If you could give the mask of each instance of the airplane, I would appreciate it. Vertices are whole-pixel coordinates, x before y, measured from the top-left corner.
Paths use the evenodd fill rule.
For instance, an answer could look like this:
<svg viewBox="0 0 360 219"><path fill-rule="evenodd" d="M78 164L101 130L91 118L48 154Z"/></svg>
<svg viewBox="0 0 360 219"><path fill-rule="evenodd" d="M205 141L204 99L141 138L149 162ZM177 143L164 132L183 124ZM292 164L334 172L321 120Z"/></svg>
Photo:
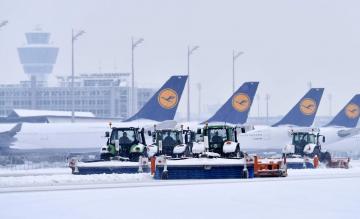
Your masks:
<svg viewBox="0 0 360 219"><path fill-rule="evenodd" d="M321 133L327 138L325 145L327 150L341 152L360 151L360 129L356 127L358 123L360 115L360 94L357 94L351 99L329 123L320 129Z"/></svg>
<svg viewBox="0 0 360 219"><path fill-rule="evenodd" d="M329 150L339 149L337 145L330 146L333 144L344 141L349 141L353 137L359 134L359 129L355 128L358 122L359 118L359 113L360 95L355 95L344 107L328 124L323 127L313 127L307 130L310 131L311 129L319 131L320 134L326 136L326 141L322 143L322 148ZM295 127L285 127L281 126L276 129L275 128L256 131L253 133L246 133L242 136L249 134L250 135L256 136L257 139L253 141L252 148L247 148L250 150L260 150L258 149L266 150L273 149L280 150L287 144L291 142L291 135L292 131L305 130L299 126ZM241 141L245 146L247 138L242 138ZM262 142L255 144L256 140L260 141ZM342 151L349 149L344 147Z"/></svg>
<svg viewBox="0 0 360 219"><path fill-rule="evenodd" d="M358 134L354 134L356 135L351 136L339 141L331 143L326 145L326 149L331 152L339 152L343 154L344 153L348 155L356 154L359 158L360 154L360 135Z"/></svg>
<svg viewBox="0 0 360 219"><path fill-rule="evenodd" d="M294 128L299 127L309 127L312 125L320 103L324 88L313 88L308 91L288 113L278 122L271 126L255 126L254 129L244 133L238 133L238 139L240 143L240 147L244 150L251 151L261 151L278 150L285 146L285 144L291 140L291 132Z"/></svg>
<svg viewBox="0 0 360 219"><path fill-rule="evenodd" d="M101 146L107 143L104 137L105 131L110 131L108 124L98 122L90 123L78 122L80 123L23 123L21 129L14 135L9 132L4 134L8 137L0 136L2 140L7 141L7 148L21 150L61 150L70 152L87 151L100 151ZM180 75L170 77L165 83L150 99L136 114L121 122L114 122L113 127L153 127L154 124L161 125L166 127L177 125L173 120L188 76Z"/></svg>

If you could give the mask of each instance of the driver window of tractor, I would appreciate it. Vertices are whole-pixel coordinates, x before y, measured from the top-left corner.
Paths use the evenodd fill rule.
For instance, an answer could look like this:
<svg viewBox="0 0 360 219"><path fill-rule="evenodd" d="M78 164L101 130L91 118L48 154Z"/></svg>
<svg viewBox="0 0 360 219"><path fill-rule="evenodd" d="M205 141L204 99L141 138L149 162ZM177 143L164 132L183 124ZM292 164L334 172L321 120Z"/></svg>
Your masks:
<svg viewBox="0 0 360 219"><path fill-rule="evenodd" d="M227 139L226 130L224 129L209 129L209 141L212 143L221 143Z"/></svg>
<svg viewBox="0 0 360 219"><path fill-rule="evenodd" d="M307 136L306 134L296 133L295 135L294 133L293 144L298 145L300 145L306 143L308 139L307 140Z"/></svg>
<svg viewBox="0 0 360 219"><path fill-rule="evenodd" d="M309 143L311 143L315 144L316 143L315 139L316 141L316 136L312 134L310 135L309 136Z"/></svg>
<svg viewBox="0 0 360 219"><path fill-rule="evenodd" d="M299 142L301 146L305 146L307 144L308 140L308 135L306 134L302 134L300 135L299 136Z"/></svg>
<svg viewBox="0 0 360 219"><path fill-rule="evenodd" d="M133 130L118 130L114 136L113 140L118 139L119 141L120 146L122 144L126 145L127 144L131 144L135 139L135 134Z"/></svg>
<svg viewBox="0 0 360 219"><path fill-rule="evenodd" d="M228 137L228 138L224 140L236 141L235 140L235 138L234 133L232 129L227 129Z"/></svg>
<svg viewBox="0 0 360 219"><path fill-rule="evenodd" d="M176 140L176 134L175 132L167 131L163 133L163 145L166 146L173 146L175 145L177 141Z"/></svg>
<svg viewBox="0 0 360 219"><path fill-rule="evenodd" d="M299 135L298 134L294 134L293 137L293 144L296 145L300 143Z"/></svg>
<svg viewBox="0 0 360 219"><path fill-rule="evenodd" d="M178 144L182 144L183 142L182 134L180 132L176 132L176 141Z"/></svg>

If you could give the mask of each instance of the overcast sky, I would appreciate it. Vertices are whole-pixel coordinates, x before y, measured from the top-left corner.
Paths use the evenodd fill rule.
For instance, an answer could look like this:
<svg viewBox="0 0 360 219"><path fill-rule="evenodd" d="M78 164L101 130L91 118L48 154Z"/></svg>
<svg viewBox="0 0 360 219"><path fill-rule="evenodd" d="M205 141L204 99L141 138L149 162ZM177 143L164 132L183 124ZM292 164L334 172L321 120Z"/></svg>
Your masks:
<svg viewBox="0 0 360 219"><path fill-rule="evenodd" d="M113 0L61 0L57 1L43 0L0 0L0 20L9 20L8 25L0 29L0 83L14 83L27 78L20 65L16 48L26 43L24 33L32 30L39 25L45 30L51 32L51 41L60 48L59 54L53 75L65 75L70 73L70 54L71 28L87 31L76 43L76 73L107 72L131 72L131 36L142 37L146 40L136 49L135 60L136 81L138 85L155 87L160 86L171 74L187 74L187 45L197 45L201 46L191 57L191 86L194 96L192 100L192 109L197 112L197 98L196 83L202 83L203 91L203 103L211 105L225 102L231 94L232 54L233 49L246 52L236 62L236 83L240 86L242 82L252 80L261 82L258 91L261 97L261 115L265 114L265 93L271 93L270 110L271 115L285 114L307 90L309 80L316 87L326 87L319 115L329 115L328 97L329 92L333 95L333 112L339 110L352 96L360 91L360 1L336 0L305 0L297 1L273 0L229 1L189 0L169 1L132 0L127 1ZM182 98L180 111L184 112L186 99ZM253 107L252 115L257 115L257 107Z"/></svg>

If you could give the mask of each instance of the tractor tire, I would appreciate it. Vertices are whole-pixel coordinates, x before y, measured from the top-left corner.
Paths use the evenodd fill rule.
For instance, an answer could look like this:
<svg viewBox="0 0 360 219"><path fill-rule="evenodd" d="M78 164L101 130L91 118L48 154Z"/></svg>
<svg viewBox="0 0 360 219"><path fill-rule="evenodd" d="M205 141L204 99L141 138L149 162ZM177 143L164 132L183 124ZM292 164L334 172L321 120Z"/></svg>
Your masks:
<svg viewBox="0 0 360 219"><path fill-rule="evenodd" d="M186 157L190 157L190 150L189 146L186 146L185 152L184 152L183 156Z"/></svg>
<svg viewBox="0 0 360 219"><path fill-rule="evenodd" d="M110 153L101 153L100 156L101 161L102 160L109 161L112 156L112 154Z"/></svg>
<svg viewBox="0 0 360 219"><path fill-rule="evenodd" d="M241 152L239 146L237 146L234 154L235 156L235 158L241 158Z"/></svg>
<svg viewBox="0 0 360 219"><path fill-rule="evenodd" d="M143 150L143 155L141 156L148 158L149 158L148 155L148 149L145 147Z"/></svg>
<svg viewBox="0 0 360 219"><path fill-rule="evenodd" d="M135 154L130 154L129 156L129 160L133 162L138 162L140 157L140 154L138 153L133 153Z"/></svg>
<svg viewBox="0 0 360 219"><path fill-rule="evenodd" d="M320 162L322 162L326 164L327 164L331 162L331 154L328 152L324 152L326 153L322 153L320 157Z"/></svg>
<svg viewBox="0 0 360 219"><path fill-rule="evenodd" d="M313 159L316 155L320 160L321 154L321 152L319 147L317 145L314 149L313 154L312 152L311 156Z"/></svg>
<svg viewBox="0 0 360 219"><path fill-rule="evenodd" d="M244 154L240 149L239 145L238 145L234 153L234 156L232 157L237 158L239 159L244 158Z"/></svg>

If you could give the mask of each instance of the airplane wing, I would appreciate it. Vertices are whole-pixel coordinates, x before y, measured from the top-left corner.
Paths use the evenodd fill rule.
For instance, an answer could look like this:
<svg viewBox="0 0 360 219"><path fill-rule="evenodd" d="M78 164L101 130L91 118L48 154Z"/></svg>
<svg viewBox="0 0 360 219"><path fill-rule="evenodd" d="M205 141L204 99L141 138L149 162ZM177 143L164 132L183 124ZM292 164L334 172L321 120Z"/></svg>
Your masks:
<svg viewBox="0 0 360 219"><path fill-rule="evenodd" d="M11 143L14 139L13 137L20 131L22 127L22 123L20 123L13 126L9 126L8 124L4 124L0 125L0 148L4 148L3 147L7 148L9 147Z"/></svg>
<svg viewBox="0 0 360 219"><path fill-rule="evenodd" d="M10 127L8 126L10 125L1 125L0 128L0 138L4 136L12 137L16 135L21 129L22 125L22 123L19 123L14 126Z"/></svg>
<svg viewBox="0 0 360 219"><path fill-rule="evenodd" d="M342 138L344 138L351 137L360 133L360 128L350 128L352 129L347 129L339 130L337 133L338 136Z"/></svg>

